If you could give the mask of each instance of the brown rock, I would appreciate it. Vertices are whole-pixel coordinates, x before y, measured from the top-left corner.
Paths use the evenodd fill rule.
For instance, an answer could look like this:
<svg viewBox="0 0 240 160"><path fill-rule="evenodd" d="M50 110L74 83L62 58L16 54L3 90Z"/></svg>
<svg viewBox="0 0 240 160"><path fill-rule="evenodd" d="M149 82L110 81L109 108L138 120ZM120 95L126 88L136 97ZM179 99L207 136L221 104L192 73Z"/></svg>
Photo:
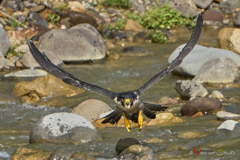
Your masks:
<svg viewBox="0 0 240 160"><path fill-rule="evenodd" d="M26 28L20 31L7 31L7 35L8 35L10 41L10 45L18 45L25 42L27 38L28 39L29 39L33 37L34 35L34 33L32 29L30 28Z"/></svg>
<svg viewBox="0 0 240 160"><path fill-rule="evenodd" d="M128 20L124 28L124 31L131 31L138 32L142 32L143 30L142 26L133 20L132 19L128 19Z"/></svg>
<svg viewBox="0 0 240 160"><path fill-rule="evenodd" d="M239 39L240 33L240 29L236 28L224 28L221 30L220 31L218 35L219 42L222 49L224 49L232 51L238 54L240 54L240 46Z"/></svg>
<svg viewBox="0 0 240 160"><path fill-rule="evenodd" d="M44 152L39 150L35 150L26 148L23 148L18 151L13 153L15 154L12 155L12 160L44 160L48 159L48 157L52 154L49 152Z"/></svg>
<svg viewBox="0 0 240 160"><path fill-rule="evenodd" d="M69 1L68 4L67 8L68 8L72 11L82 12L83 13L87 10L85 6L83 5L78 1Z"/></svg>
<svg viewBox="0 0 240 160"><path fill-rule="evenodd" d="M223 15L222 17L221 12L219 12L212 10L206 10L203 15L203 20L205 20L216 21L222 23L223 21Z"/></svg>
<svg viewBox="0 0 240 160"><path fill-rule="evenodd" d="M156 137L154 137L152 138L147 140L146 143L162 143L163 141L163 140Z"/></svg>
<svg viewBox="0 0 240 160"><path fill-rule="evenodd" d="M222 106L219 100L213 98L203 97L199 97L201 98L196 98L192 100L187 102L186 104L182 106L181 111L182 115L185 116L192 116L198 112L216 113L216 112L221 110L222 108Z"/></svg>
<svg viewBox="0 0 240 160"><path fill-rule="evenodd" d="M50 19L49 15L53 16L53 14L56 19L58 16L58 15L53 9L47 8L43 10L44 11L39 12L39 15L47 21L50 21Z"/></svg>
<svg viewBox="0 0 240 160"><path fill-rule="evenodd" d="M176 104L179 102L177 101L179 100L175 99L165 96L161 97L157 102L157 103L162 104L168 105L172 104Z"/></svg>
<svg viewBox="0 0 240 160"><path fill-rule="evenodd" d="M84 89L75 87L67 84L62 81L61 79L57 78L54 76L49 74L49 75L37 78L35 80L28 82L20 82L15 85L14 90L13 90L15 95L18 97L22 97L24 102L35 103L41 99L43 97L54 97L63 95L68 97L83 93L84 91Z"/></svg>
<svg viewBox="0 0 240 160"><path fill-rule="evenodd" d="M102 101L95 99L88 99L79 104L78 106L73 109L71 113L74 113L79 115L85 118L89 121L92 122L98 119L101 114L104 113L108 112L112 110L109 106L109 105Z"/></svg>
<svg viewBox="0 0 240 160"><path fill-rule="evenodd" d="M117 143L117 144L115 148L116 153L119 154L125 149L132 145L137 145L141 143L136 139L134 138L124 138L120 139Z"/></svg>
<svg viewBox="0 0 240 160"><path fill-rule="evenodd" d="M149 126L154 125L158 125L163 126L170 125L174 123L179 123L183 122L181 118L177 117L176 117L171 113L160 113L156 115L156 118L151 120L147 125Z"/></svg>
<svg viewBox="0 0 240 160"><path fill-rule="evenodd" d="M240 44L239 40L240 34L240 29L236 29L238 28L234 29L234 31L233 31L231 36L230 36L228 40L230 45L229 46L229 50L230 50L240 55Z"/></svg>
<svg viewBox="0 0 240 160"><path fill-rule="evenodd" d="M76 153L72 155L70 159L71 160L95 160L97 159L91 156L87 153Z"/></svg>
<svg viewBox="0 0 240 160"><path fill-rule="evenodd" d="M182 131L184 132L180 132L178 133L178 137L183 138L188 138L186 139L191 138L197 138L204 137L209 134L205 133L207 132L193 132L195 131L186 132Z"/></svg>

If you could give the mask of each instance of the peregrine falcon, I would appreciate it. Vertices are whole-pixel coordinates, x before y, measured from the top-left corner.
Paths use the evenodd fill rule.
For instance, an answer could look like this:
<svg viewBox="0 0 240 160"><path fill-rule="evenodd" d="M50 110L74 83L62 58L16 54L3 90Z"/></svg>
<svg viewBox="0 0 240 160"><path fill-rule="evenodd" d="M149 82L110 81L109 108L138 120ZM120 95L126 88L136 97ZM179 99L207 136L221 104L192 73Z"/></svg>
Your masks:
<svg viewBox="0 0 240 160"><path fill-rule="evenodd" d="M143 123L143 115L144 115L152 119L156 118L155 111L163 111L168 107L164 107L159 104L154 104L146 103L141 100L140 95L143 93L173 70L180 65L182 61L195 46L200 36L202 30L203 22L202 18L202 14L199 14L196 25L189 41L182 50L176 58L168 67L153 77L139 88L135 90L120 93L116 93L98 86L84 82L76 78L62 69L53 64L43 52L41 52L37 49L32 41L28 40L27 41L30 51L35 59L40 65L43 69L47 71L53 75L59 78L64 82L73 86L79 87L89 91L95 92L96 93L107 97L111 99L115 102L116 106L116 110L115 110L108 115L103 118L105 118L101 123L109 123L113 124L117 123L123 115L125 126L128 132L130 132L129 127L130 129L130 124L129 120L139 124L141 130Z"/></svg>

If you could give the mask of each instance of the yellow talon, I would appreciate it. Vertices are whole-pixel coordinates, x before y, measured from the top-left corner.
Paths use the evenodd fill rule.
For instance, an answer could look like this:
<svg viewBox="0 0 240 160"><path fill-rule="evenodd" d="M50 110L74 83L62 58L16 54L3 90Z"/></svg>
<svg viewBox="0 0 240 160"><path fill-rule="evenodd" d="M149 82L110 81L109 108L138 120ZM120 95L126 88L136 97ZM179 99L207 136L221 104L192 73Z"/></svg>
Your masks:
<svg viewBox="0 0 240 160"><path fill-rule="evenodd" d="M130 132L129 127L130 129L130 123L126 116L125 115L124 113L123 117L124 115L124 120L125 126L128 132Z"/></svg>
<svg viewBox="0 0 240 160"><path fill-rule="evenodd" d="M138 124L140 125L140 129L142 129L143 122L142 111L140 109L138 119Z"/></svg>

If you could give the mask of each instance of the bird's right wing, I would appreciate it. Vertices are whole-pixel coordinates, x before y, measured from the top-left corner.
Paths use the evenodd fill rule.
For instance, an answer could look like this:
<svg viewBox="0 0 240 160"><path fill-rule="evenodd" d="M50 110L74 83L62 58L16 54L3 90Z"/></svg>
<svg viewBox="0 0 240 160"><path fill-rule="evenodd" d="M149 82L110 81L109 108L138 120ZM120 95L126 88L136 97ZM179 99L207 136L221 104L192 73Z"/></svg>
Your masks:
<svg viewBox="0 0 240 160"><path fill-rule="evenodd" d="M112 99L116 96L116 93L112 92L108 90L95 85L90 84L82 81L78 79L71 74L63 70L52 63L44 53L39 51L36 47L33 42L27 39L27 43L29 47L29 49L35 59L39 64L42 68L51 74L59 78L64 82L70 85L82 88L86 90L91 91L104 96L108 97Z"/></svg>
<svg viewBox="0 0 240 160"><path fill-rule="evenodd" d="M177 59L173 60L171 64L165 69L153 77L147 82L138 89L135 91L139 94L137 95L140 95L147 90L153 85L163 78L164 77L173 70L180 65L182 61L194 47L196 45L199 38L200 37L203 25L203 23L202 14L199 14L198 17L197 22L190 39L188 42L176 58Z"/></svg>

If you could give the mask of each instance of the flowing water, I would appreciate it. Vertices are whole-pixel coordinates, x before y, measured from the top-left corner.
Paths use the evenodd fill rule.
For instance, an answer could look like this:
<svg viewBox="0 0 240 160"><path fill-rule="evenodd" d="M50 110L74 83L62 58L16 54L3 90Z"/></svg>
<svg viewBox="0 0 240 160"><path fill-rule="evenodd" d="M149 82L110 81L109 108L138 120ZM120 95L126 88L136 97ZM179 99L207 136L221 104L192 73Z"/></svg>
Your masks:
<svg viewBox="0 0 240 160"><path fill-rule="evenodd" d="M83 94L72 97L61 99L63 105L56 108L49 106L45 107L26 104L22 104L13 94L13 86L20 81L6 80L2 78L0 82L0 159L10 159L14 151L20 147L33 148L48 152L52 152L58 148L66 148L80 152L91 153L94 157L112 158L116 157L115 148L117 141L122 138L128 137L132 137L144 142L149 139L155 137L164 141L154 146L160 150L153 155L153 159L168 157L172 158L195 159L230 159L238 159L239 155L240 142L240 138L230 138L216 135L216 129L222 122L217 120L215 115L207 115L195 118L189 117L183 117L179 114L176 116L180 116L184 122L169 126L159 127L155 126L151 127L144 127L142 131L137 128L133 128L129 134L125 128L112 128L98 129L104 139L100 142L90 142L85 144L71 145L63 144L59 145L53 144L29 144L29 135L32 125L40 118L51 113L60 112L70 112L73 108L84 100L92 98L99 99L109 104L110 107L115 108L113 101L97 94L86 91ZM152 44L140 44L138 45L153 52L153 55L141 57L121 57L117 60L106 60L95 62L89 64L73 65L67 65L62 68L71 73L78 78L84 81L101 86L115 92L122 92L136 89L160 71L167 67L167 59L176 47L188 41L190 34L175 43L170 43L166 45ZM152 87L141 96L144 101L149 102L157 102L158 99L163 96L175 97L179 96L174 88L177 80L185 78L169 74L164 78ZM223 102L224 108L229 111L239 114L240 112L239 106L240 88L219 88L207 87L210 94L212 90L217 89L223 93L227 99L235 98L237 102ZM209 44L213 46L217 43L217 31L213 32L204 31L199 42L206 43L206 39L208 39ZM182 132L193 132L191 131L201 132L204 136L197 138L180 138L179 135ZM196 152L198 148L201 148L202 154L194 154L194 148ZM225 155L219 155L223 149ZM68 98L69 103L63 103ZM210 35L209 34L215 35L215 37Z"/></svg>

